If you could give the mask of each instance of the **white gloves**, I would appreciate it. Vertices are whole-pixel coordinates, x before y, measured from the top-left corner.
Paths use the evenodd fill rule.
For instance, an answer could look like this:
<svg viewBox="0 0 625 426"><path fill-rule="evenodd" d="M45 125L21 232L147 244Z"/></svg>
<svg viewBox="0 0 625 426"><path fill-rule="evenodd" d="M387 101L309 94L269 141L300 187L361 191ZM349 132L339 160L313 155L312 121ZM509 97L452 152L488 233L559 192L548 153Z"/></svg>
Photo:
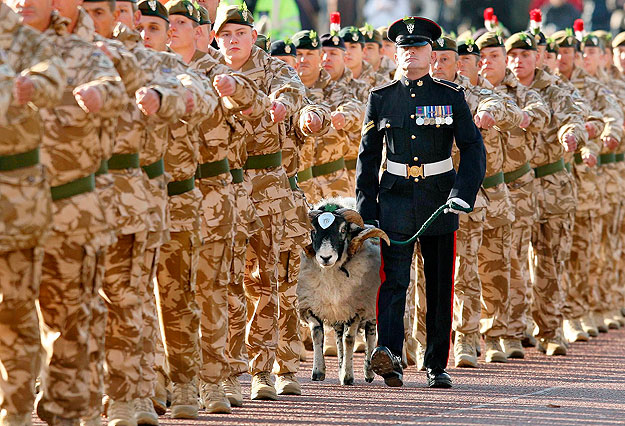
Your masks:
<svg viewBox="0 0 625 426"><path fill-rule="evenodd" d="M450 199L449 199L447 203L448 207L444 210L444 213L450 213L459 214L468 213L470 210L470 206L463 200L459 198L455 197ZM467 211L459 210L455 209L452 207L452 203L453 203L463 208L463 209L467 209Z"/></svg>

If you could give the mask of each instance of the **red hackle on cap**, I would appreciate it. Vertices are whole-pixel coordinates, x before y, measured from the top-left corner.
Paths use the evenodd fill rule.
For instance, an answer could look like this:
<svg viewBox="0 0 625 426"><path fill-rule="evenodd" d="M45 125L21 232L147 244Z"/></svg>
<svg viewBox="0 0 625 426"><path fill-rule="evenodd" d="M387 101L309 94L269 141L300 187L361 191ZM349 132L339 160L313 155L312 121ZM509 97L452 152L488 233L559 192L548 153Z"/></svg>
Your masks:
<svg viewBox="0 0 625 426"><path fill-rule="evenodd" d="M484 20L487 21L491 21L494 15L494 9L491 7L484 9Z"/></svg>
<svg viewBox="0 0 625 426"><path fill-rule="evenodd" d="M341 28L341 19L340 12L332 12L330 15L330 29L331 33L332 31L339 32Z"/></svg>
<svg viewBox="0 0 625 426"><path fill-rule="evenodd" d="M542 22L542 13L540 9L535 9L531 10L529 15L531 21L539 23Z"/></svg>
<svg viewBox="0 0 625 426"><path fill-rule="evenodd" d="M575 19L573 27L575 32L583 32L584 30L584 21L581 19Z"/></svg>

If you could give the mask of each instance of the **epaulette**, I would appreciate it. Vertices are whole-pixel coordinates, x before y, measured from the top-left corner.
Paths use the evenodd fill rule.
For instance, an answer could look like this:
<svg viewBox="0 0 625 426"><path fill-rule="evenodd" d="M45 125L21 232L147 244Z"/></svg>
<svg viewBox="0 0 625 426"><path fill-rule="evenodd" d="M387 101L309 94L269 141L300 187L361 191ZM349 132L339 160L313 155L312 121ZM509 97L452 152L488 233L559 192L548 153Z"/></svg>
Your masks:
<svg viewBox="0 0 625 426"><path fill-rule="evenodd" d="M386 88L391 86L399 82L399 80L393 80L389 82L380 86L371 89L371 92L375 92Z"/></svg>
<svg viewBox="0 0 625 426"><path fill-rule="evenodd" d="M463 87L456 84L450 81L436 78L432 78L433 82L450 88L458 92L462 92L464 90Z"/></svg>

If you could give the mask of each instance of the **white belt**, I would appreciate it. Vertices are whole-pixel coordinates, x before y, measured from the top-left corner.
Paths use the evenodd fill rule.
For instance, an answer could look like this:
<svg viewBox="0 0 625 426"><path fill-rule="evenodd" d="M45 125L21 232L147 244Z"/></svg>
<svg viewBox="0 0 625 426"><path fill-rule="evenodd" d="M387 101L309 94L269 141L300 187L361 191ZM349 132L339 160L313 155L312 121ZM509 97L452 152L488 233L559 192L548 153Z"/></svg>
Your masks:
<svg viewBox="0 0 625 426"><path fill-rule="evenodd" d="M416 181L430 176L442 174L454 169L453 168L453 162L451 157L450 157L442 161L419 165L421 166L411 166L407 164L398 163L388 160L387 161L387 171L392 174L406 178L411 177L415 178Z"/></svg>

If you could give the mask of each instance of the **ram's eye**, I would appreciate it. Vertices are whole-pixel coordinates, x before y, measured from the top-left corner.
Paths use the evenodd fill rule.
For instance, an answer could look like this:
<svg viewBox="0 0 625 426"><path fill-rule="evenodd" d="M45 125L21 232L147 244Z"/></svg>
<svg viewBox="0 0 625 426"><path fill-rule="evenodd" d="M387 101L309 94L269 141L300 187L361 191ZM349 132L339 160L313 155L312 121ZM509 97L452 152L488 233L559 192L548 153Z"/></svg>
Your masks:
<svg viewBox="0 0 625 426"><path fill-rule="evenodd" d="M346 232L347 232L345 227L344 227L342 228L341 229L341 234L346 234Z"/></svg>

